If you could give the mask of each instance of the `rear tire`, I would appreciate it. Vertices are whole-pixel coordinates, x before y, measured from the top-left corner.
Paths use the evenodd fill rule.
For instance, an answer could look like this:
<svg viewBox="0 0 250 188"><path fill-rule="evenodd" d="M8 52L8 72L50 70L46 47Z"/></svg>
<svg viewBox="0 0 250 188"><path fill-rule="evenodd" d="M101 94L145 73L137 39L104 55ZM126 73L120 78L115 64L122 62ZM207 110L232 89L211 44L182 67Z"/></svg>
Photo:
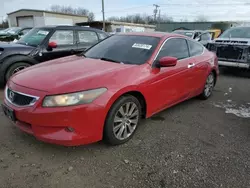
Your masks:
<svg viewBox="0 0 250 188"><path fill-rule="evenodd" d="M200 96L201 99L204 100L208 99L212 94L213 88L214 88L216 79L214 74L212 71L208 76L206 80L206 81L202 94Z"/></svg>
<svg viewBox="0 0 250 188"><path fill-rule="evenodd" d="M19 63L15 63L9 67L5 75L5 81L7 82L12 75L32 65L28 64L30 63L21 62L17 62Z"/></svg>
<svg viewBox="0 0 250 188"><path fill-rule="evenodd" d="M135 132L140 122L142 110L141 112L141 105L137 98L131 95L127 95L121 97L112 105L106 118L104 130L104 141L111 145L119 145L124 143L131 139Z"/></svg>

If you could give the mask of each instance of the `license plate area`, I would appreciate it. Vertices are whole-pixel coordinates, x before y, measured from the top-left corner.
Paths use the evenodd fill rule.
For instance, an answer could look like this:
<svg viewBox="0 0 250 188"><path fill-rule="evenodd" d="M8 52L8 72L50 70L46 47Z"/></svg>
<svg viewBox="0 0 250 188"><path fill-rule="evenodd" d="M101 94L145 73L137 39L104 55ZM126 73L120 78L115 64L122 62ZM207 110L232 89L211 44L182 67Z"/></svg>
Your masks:
<svg viewBox="0 0 250 188"><path fill-rule="evenodd" d="M6 117L8 117L11 121L15 122L16 120L15 111L9 107L3 104L1 105L2 107L2 109Z"/></svg>

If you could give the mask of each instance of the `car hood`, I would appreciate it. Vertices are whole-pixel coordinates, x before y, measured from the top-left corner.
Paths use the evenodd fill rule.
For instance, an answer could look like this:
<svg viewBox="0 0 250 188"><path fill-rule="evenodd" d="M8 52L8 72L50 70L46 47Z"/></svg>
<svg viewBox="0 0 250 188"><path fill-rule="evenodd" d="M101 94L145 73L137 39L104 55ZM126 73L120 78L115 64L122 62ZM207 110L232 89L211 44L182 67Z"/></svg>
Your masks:
<svg viewBox="0 0 250 188"><path fill-rule="evenodd" d="M110 87L120 81L121 82L126 81L127 76L136 71L136 69L141 66L135 65L129 65L116 63L94 59L85 58L78 56L68 56L70 57L62 58L58 59L36 65L26 69L18 73L12 77L11 81L18 85L30 88L55 94L60 93L64 93L77 91L90 89L102 87Z"/></svg>
<svg viewBox="0 0 250 188"><path fill-rule="evenodd" d="M12 42L0 42L0 48L3 48L5 52L6 50L10 51L19 52L23 51L28 53L32 51L35 47L29 46L24 45Z"/></svg>

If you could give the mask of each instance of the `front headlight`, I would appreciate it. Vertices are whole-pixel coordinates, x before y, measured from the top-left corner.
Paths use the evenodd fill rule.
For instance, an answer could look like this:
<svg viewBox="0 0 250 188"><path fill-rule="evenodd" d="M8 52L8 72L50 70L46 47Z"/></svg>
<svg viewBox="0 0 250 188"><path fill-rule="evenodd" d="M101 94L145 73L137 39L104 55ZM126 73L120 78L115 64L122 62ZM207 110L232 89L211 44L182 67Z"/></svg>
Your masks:
<svg viewBox="0 0 250 188"><path fill-rule="evenodd" d="M97 89L89 90L85 91L67 94L58 95L50 96L46 96L44 100L43 101L43 107L59 107L77 105L82 104L86 104L90 103L96 99L98 97L108 90L105 88L99 88Z"/></svg>

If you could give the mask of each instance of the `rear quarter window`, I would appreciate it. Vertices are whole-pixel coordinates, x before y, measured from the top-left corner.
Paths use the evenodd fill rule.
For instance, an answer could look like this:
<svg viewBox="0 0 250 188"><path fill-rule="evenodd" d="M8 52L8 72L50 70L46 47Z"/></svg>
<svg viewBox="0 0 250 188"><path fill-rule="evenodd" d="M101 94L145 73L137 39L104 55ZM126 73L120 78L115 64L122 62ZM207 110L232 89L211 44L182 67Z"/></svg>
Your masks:
<svg viewBox="0 0 250 188"><path fill-rule="evenodd" d="M100 40L102 40L108 37L107 36L107 35L103 33L97 33Z"/></svg>
<svg viewBox="0 0 250 188"><path fill-rule="evenodd" d="M190 52L190 56L197 56L202 54L204 50L204 47L200 44L196 42L190 40L186 40L188 41L189 50Z"/></svg>

